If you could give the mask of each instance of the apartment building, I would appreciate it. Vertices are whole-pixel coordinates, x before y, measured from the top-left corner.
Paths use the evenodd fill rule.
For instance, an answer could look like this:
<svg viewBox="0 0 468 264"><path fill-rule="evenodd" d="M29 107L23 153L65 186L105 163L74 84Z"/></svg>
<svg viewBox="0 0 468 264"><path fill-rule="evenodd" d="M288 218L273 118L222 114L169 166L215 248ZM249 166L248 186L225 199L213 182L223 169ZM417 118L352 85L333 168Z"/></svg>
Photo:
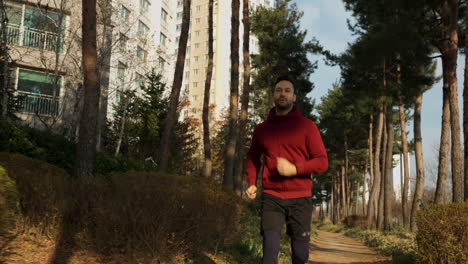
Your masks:
<svg viewBox="0 0 468 264"><path fill-rule="evenodd" d="M187 100L191 103L188 109L183 110L181 117L183 118L188 116L201 119L207 66L208 66L208 0L192 0L191 9L191 19L188 44L183 79L182 91L183 99ZM231 1L214 0L213 16L214 58L213 74L210 91L210 104L214 105L212 116L213 120L219 120L224 117L229 107L230 83L230 71L231 67L230 56L231 26ZM178 43L181 28L183 7L183 0L178 0L176 3L176 19L175 23L176 31L176 43ZM250 7L254 9L260 5L276 8L276 1L250 0ZM242 63L242 44L243 26L241 21L240 26L240 44L241 50L239 51L240 65L240 84L242 84L242 74L243 70ZM250 54L258 52L257 39L251 35L250 46ZM242 2L241 0L240 15L242 19Z"/></svg>
<svg viewBox="0 0 468 264"><path fill-rule="evenodd" d="M9 0L5 2L8 20L7 29L7 39L9 54L12 59L9 69L11 84L19 101L18 117L34 126L41 127L46 126L52 128L59 126L63 129L73 131L76 127L72 124L77 123L76 115L79 111L78 101L82 77L80 68L81 58L81 51L79 42L81 38L81 16L72 16L71 14L81 13L81 1L55 1Z"/></svg>
<svg viewBox="0 0 468 264"><path fill-rule="evenodd" d="M139 88L144 80L144 76L153 69L162 74L164 80L168 85L172 84L173 73L176 59L175 48L175 28L171 27L174 24L175 2L170 0L132 0L128 1L116 0L112 2L113 8L113 13L112 20L114 25L113 40L113 48L110 60L110 79L108 95L108 103L107 117L111 119L114 112L114 106L120 102L123 90L135 90L138 95Z"/></svg>

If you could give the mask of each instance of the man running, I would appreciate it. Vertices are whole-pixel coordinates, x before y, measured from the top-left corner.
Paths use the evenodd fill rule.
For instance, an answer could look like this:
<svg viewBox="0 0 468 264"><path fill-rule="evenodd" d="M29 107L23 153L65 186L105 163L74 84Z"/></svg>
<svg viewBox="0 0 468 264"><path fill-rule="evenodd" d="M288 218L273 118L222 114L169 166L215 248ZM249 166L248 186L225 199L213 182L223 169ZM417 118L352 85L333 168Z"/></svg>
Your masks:
<svg viewBox="0 0 468 264"><path fill-rule="evenodd" d="M256 126L247 159L246 176L249 187L247 188L246 193L249 199L255 199L257 192L257 173L260 169L261 163L260 158L263 153L265 158L262 178L263 190L261 197L261 230L263 238L263 264L277 264L280 245L280 233L285 221L287 226L287 233L291 239L292 259L292 264L303 264L308 262L311 219L313 205L311 198L312 181L311 177L313 173L321 173L326 171L328 167L328 161L326 151L319 131L315 123L302 115L294 104L296 100L296 92L293 79L287 76L282 76L276 80L273 92L275 106L270 111L267 120Z"/></svg>

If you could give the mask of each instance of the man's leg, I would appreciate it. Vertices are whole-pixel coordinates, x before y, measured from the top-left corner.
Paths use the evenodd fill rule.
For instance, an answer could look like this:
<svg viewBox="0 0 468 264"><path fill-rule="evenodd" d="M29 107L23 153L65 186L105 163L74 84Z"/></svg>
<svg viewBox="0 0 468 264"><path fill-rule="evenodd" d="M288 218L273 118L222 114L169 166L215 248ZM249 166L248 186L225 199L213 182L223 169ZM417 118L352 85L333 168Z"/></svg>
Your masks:
<svg viewBox="0 0 468 264"><path fill-rule="evenodd" d="M262 264L278 264L278 255L280 247L280 239L281 229L284 223L285 219L285 211L281 199L268 194L263 193L261 201L262 205L261 224L261 230L263 238L263 251Z"/></svg>
<svg viewBox="0 0 468 264"><path fill-rule="evenodd" d="M312 206L312 202L310 197L304 197L306 198L291 199L289 204L287 206L287 222L288 234L291 238L292 260L292 264L303 264L307 263L309 256L309 248L310 232L311 222Z"/></svg>

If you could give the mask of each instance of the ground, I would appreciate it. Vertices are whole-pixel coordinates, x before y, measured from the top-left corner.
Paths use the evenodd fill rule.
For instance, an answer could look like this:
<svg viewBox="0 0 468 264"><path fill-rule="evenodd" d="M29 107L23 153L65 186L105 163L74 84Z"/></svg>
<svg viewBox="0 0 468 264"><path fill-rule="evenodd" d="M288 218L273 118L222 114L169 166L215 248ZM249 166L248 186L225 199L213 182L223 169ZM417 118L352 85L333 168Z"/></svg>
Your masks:
<svg viewBox="0 0 468 264"><path fill-rule="evenodd" d="M317 231L319 235L312 239L309 260L309 264L392 264L391 257L386 257L371 249L364 245L360 241L347 237L342 234L321 231ZM51 240L37 239L32 239L28 236L19 236L13 237L2 237L2 242L0 246L0 264L45 264L49 262L50 258L54 251L54 244ZM81 264L122 263L132 263L121 259L117 256L111 258L107 258L91 252L86 252L78 250L74 252L69 263L74 264ZM214 263L219 262L213 258L205 263Z"/></svg>
<svg viewBox="0 0 468 264"><path fill-rule="evenodd" d="M342 234L321 231L317 231L319 235L311 240L311 247L309 260L309 264L385 264L392 264L391 257L386 257L382 256L377 252L364 245L360 241L347 237Z"/></svg>

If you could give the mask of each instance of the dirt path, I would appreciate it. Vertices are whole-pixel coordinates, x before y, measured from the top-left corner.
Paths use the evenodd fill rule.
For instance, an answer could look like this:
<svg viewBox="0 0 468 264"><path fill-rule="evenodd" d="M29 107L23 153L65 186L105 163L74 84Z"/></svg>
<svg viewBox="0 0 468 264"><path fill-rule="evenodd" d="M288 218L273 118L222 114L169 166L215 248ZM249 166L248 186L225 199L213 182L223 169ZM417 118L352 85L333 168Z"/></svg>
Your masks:
<svg viewBox="0 0 468 264"><path fill-rule="evenodd" d="M311 247L309 264L391 264L391 257L386 257L382 256L377 252L370 249L361 242L352 238L347 237L341 234L321 231L318 231L318 236L311 240Z"/></svg>

